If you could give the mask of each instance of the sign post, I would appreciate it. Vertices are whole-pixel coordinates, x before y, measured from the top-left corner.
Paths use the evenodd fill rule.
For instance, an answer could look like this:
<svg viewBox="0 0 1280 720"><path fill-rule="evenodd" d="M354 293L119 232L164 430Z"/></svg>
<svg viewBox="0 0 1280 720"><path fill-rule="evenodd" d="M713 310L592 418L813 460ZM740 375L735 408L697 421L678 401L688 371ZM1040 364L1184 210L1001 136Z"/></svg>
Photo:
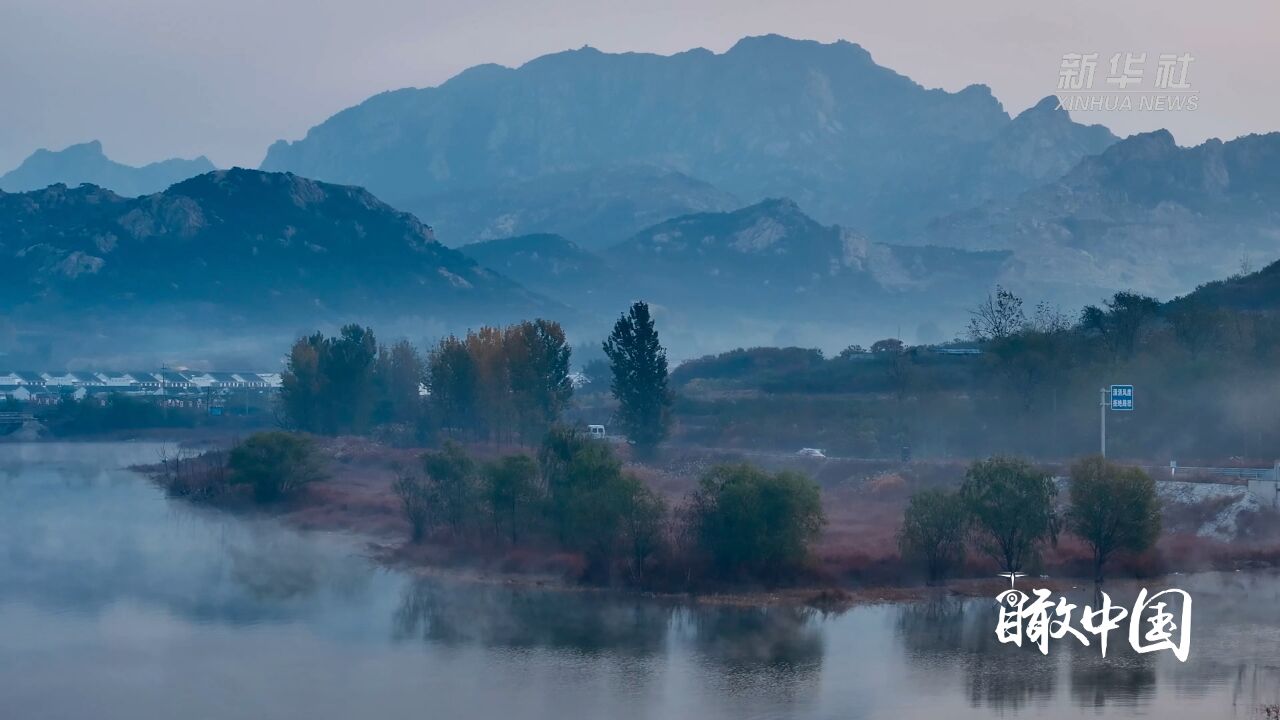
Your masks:
<svg viewBox="0 0 1280 720"><path fill-rule="evenodd" d="M1132 385L1122 385L1112 384L1109 389L1104 387L1100 389L1100 426L1101 456L1106 457L1106 416L1108 408L1113 411L1132 411L1134 407L1134 389Z"/></svg>
<svg viewBox="0 0 1280 720"><path fill-rule="evenodd" d="M1106 455L1106 414L1108 405L1107 388L1100 388L1100 427L1101 449L1100 454L1104 459Z"/></svg>

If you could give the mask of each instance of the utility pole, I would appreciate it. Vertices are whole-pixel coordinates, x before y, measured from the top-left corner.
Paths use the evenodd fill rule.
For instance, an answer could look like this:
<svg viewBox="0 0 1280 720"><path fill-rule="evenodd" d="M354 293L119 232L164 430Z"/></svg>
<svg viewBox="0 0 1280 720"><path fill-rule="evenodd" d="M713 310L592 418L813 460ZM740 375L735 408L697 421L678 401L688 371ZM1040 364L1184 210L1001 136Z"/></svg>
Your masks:
<svg viewBox="0 0 1280 720"><path fill-rule="evenodd" d="M1108 405L1108 391L1105 387L1100 389L1100 428L1101 454L1105 459L1106 453L1106 417Z"/></svg>

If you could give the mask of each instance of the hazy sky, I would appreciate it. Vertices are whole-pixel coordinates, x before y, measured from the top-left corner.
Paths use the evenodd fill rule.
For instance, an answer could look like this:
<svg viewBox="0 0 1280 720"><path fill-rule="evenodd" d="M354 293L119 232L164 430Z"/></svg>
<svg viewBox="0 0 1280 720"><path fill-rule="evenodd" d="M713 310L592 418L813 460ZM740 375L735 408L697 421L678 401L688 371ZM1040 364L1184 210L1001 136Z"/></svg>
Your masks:
<svg viewBox="0 0 1280 720"><path fill-rule="evenodd" d="M488 61L515 66L544 53L590 45L608 51L674 52L699 46L722 52L742 36L770 33L827 41L845 39L864 45L877 61L929 86L956 90L972 83L987 83L1012 114L1055 91L1063 53L1100 52L1098 88L1106 59L1116 52L1147 52L1151 64L1159 53L1191 53L1195 58L1188 79L1201 96L1197 112L1101 113L1076 118L1107 124L1120 134L1168 126L1181 144L1280 128L1280 0L915 0L787 0L429 0L0 0L0 171L10 169L34 149L100 138L111 157L133 165L173 156L207 155L219 166L258 164L272 140L297 138L332 113L385 89L435 85L468 66Z"/></svg>

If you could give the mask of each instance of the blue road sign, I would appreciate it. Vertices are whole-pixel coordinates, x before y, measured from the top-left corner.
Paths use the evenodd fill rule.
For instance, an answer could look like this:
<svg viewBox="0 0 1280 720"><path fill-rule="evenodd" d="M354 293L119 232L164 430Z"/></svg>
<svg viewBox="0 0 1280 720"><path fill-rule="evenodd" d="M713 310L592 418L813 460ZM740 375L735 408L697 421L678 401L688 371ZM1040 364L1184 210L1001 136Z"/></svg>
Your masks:
<svg viewBox="0 0 1280 720"><path fill-rule="evenodd" d="M1116 385L1114 384L1110 386L1110 409L1114 411L1132 411L1134 408L1134 389L1132 385Z"/></svg>

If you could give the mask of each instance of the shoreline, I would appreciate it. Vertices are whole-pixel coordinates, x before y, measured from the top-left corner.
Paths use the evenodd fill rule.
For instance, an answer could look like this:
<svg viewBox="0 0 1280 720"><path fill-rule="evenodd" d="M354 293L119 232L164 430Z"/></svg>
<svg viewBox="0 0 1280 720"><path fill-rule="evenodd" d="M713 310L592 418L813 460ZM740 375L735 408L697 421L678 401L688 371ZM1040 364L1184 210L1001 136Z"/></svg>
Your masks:
<svg viewBox="0 0 1280 720"><path fill-rule="evenodd" d="M327 480L309 485L296 496L270 507L258 506L240 496L213 500L177 497L221 512L262 514L295 529L342 533L350 537L372 563L401 572L515 587L636 595L684 603L752 606L797 605L830 608L882 602L910 602L941 595L994 597L1003 581L985 559L973 556L957 576L933 587L914 580L920 573L889 548L908 486L938 482L937 478L907 476L879 471L866 478L824 482L824 501L832 524L814 549L815 570L809 579L787 587L709 585L699 590L649 590L637 587L580 583L573 578L574 556L549 547L467 543L407 542L408 528L390 488L397 471L417 462L421 448L393 448L364 438L341 437L318 439L330 474ZM1162 548L1145 556L1121 559L1109 572L1112 581L1163 579L1186 573L1277 567L1280 547L1218 542L1183 534L1162 535ZM1069 572L1080 565L1079 550L1067 538L1046 553L1047 578L1033 578L1055 587L1092 585L1092 579ZM675 501L688 483L687 473L651 466L637 466L651 486ZM145 438L151 442L172 442L187 450L218 448L233 436L199 433L185 438ZM132 467L163 489L167 487L155 464Z"/></svg>

